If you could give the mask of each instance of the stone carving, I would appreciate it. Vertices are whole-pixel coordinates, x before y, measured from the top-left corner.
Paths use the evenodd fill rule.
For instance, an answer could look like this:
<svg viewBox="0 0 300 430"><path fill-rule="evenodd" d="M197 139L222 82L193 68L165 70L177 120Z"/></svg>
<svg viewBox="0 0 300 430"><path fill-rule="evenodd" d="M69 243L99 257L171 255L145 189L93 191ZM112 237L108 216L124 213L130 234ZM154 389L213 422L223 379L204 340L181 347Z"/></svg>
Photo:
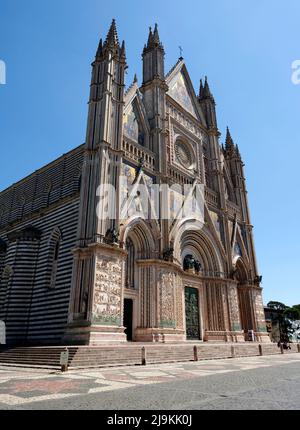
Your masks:
<svg viewBox="0 0 300 430"><path fill-rule="evenodd" d="M203 141L204 137L204 136L201 130L196 124L195 122L191 121L188 117L184 112L177 109L172 105L168 103L167 106L168 112L170 115L172 117L178 122L191 132L192 132L195 137Z"/></svg>
<svg viewBox="0 0 300 430"><path fill-rule="evenodd" d="M118 245L119 243L119 233L114 229L109 229L106 234L105 237L105 243L113 245Z"/></svg>
<svg viewBox="0 0 300 430"><path fill-rule="evenodd" d="M254 300L255 306L255 311L258 331L265 332L267 331L266 327L264 309L262 297L262 295L260 291L253 291Z"/></svg>
<svg viewBox="0 0 300 430"><path fill-rule="evenodd" d="M176 279L175 274L170 272L160 271L159 274L159 286L161 306L160 308L161 310L160 321L161 327L175 328L176 324L175 323L175 314L174 297L176 289Z"/></svg>
<svg viewBox="0 0 300 430"><path fill-rule="evenodd" d="M185 271L191 271L191 272L199 274L201 270L201 263L197 260L191 255L186 255L186 258L185 256L184 261L183 266Z"/></svg>
<svg viewBox="0 0 300 430"><path fill-rule="evenodd" d="M229 286L228 289L229 301L230 309L230 313L232 329L234 331L240 331L241 329L239 311L238 297L237 288L234 286Z"/></svg>
<svg viewBox="0 0 300 430"><path fill-rule="evenodd" d="M173 262L174 254L174 250L173 248L170 248L166 249L163 253L163 257L164 261Z"/></svg>
<svg viewBox="0 0 300 430"><path fill-rule="evenodd" d="M121 325L121 299L122 277L122 262L118 258L104 259L99 259L96 266L96 273L94 297L93 314L94 322L105 325Z"/></svg>
<svg viewBox="0 0 300 430"><path fill-rule="evenodd" d="M180 277L177 277L176 296L176 324L178 329L184 329L183 309L183 296L182 285L182 281Z"/></svg>

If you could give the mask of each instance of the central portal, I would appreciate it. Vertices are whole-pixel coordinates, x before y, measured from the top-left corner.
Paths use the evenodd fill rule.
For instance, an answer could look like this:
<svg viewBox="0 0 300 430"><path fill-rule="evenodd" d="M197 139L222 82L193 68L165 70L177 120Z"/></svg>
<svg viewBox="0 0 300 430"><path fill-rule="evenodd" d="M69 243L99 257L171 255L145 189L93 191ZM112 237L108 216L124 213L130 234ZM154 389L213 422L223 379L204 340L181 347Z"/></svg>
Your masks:
<svg viewBox="0 0 300 430"><path fill-rule="evenodd" d="M200 335L199 312L199 296L197 288L185 287L185 303L186 325L186 335L188 340L200 340Z"/></svg>
<svg viewBox="0 0 300 430"><path fill-rule="evenodd" d="M131 299L124 299L124 319L123 324L126 329L125 328L125 333L127 337L127 341L132 341L133 339L133 300Z"/></svg>

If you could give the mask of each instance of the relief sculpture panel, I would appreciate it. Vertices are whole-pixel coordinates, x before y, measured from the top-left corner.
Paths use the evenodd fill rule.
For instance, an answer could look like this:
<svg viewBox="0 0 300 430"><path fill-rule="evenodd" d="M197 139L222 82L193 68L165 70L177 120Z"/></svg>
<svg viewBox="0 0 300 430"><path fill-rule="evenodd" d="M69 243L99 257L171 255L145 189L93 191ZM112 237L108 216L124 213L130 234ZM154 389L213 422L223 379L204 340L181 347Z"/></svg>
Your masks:
<svg viewBox="0 0 300 430"><path fill-rule="evenodd" d="M237 288L234 286L229 286L228 289L229 296L230 314L232 329L234 331L241 331L240 316Z"/></svg>
<svg viewBox="0 0 300 430"><path fill-rule="evenodd" d="M160 311L161 309L160 318L160 326L163 328L176 328L175 315L175 302L176 282L176 278L175 274L161 270L158 274L158 278L160 297Z"/></svg>
<svg viewBox="0 0 300 430"><path fill-rule="evenodd" d="M106 259L102 257L97 262L96 268L93 313L93 323L101 325L112 325L121 326L121 303L122 281L122 261L117 258L112 258Z"/></svg>
<svg viewBox="0 0 300 430"><path fill-rule="evenodd" d="M267 331L265 319L264 309L261 291L253 291L255 307L255 311L257 323L257 330L260 332L265 332Z"/></svg>

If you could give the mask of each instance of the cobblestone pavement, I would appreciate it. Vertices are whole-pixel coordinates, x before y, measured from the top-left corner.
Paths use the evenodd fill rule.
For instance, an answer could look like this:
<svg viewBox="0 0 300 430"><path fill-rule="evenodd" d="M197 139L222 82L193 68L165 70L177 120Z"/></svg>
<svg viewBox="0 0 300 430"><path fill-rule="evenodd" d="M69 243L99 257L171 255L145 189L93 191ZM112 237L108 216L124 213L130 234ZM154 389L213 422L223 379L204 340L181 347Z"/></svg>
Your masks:
<svg viewBox="0 0 300 430"><path fill-rule="evenodd" d="M157 365L142 367L128 367L82 370L75 370L62 374L57 371L0 367L0 409L159 409L300 409L300 354L287 355L255 357Z"/></svg>

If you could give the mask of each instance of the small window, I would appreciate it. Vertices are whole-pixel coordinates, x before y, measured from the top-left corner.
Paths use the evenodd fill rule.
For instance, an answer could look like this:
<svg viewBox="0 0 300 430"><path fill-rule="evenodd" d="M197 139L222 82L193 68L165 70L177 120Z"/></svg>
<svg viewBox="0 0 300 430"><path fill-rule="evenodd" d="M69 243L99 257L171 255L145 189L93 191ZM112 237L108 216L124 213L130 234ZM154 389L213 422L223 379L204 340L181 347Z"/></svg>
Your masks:
<svg viewBox="0 0 300 430"><path fill-rule="evenodd" d="M50 287L51 289L55 288L56 284L57 269L58 265L59 253L60 243L58 240L55 245L54 251L54 255L52 263L51 277L50 282Z"/></svg>
<svg viewBox="0 0 300 430"><path fill-rule="evenodd" d="M48 284L50 289L54 289L56 286L58 266L59 259L60 255L60 251L61 241L62 238L60 230L57 227L52 233L49 242L48 265L48 280L49 284Z"/></svg>

